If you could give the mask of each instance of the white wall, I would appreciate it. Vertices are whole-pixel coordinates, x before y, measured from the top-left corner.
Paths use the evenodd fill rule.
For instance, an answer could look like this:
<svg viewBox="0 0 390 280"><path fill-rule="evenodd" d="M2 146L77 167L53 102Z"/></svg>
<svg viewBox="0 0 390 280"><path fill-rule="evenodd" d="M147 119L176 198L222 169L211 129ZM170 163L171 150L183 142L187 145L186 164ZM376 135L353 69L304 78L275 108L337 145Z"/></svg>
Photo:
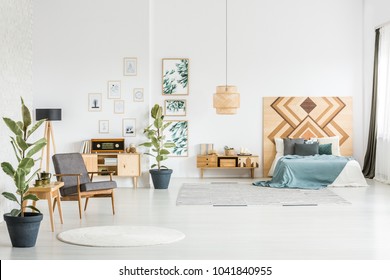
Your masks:
<svg viewBox="0 0 390 280"><path fill-rule="evenodd" d="M0 116L20 120L21 116L20 109L21 105L19 97L23 97L27 105L31 107L32 101L32 0L22 0L18 1L10 0L2 0L0 3L0 36L1 40L0 47ZM11 135L11 133L1 119L0 124L0 130L1 134L0 141L0 162L8 161L13 163L17 163L7 135ZM4 191L14 192L15 188L11 179L0 170L0 194ZM1 195L0 198L0 221L3 221L3 213L9 211L13 205Z"/></svg>
<svg viewBox="0 0 390 280"><path fill-rule="evenodd" d="M189 157L168 159L167 165L173 169L175 177L200 176L196 166L196 157L199 143L214 143L217 149L222 150L222 146L247 147L252 153L262 155L262 96L295 96L300 95L327 96L354 96L354 146L355 156L361 163L363 156L363 92L362 88L363 64L363 0L271 0L229 0L228 83L237 85L241 95L241 107L237 115L229 116L216 115L212 105L212 97L216 86L225 83L225 0L187 0L136 0L63 1L36 0L34 4L34 107L61 107L63 111L63 121L54 124L57 148L57 152L78 151L81 140L97 137L121 137L121 117L112 113L112 100L104 99L104 112L92 113L87 111L87 95L91 92L100 92L106 97L106 84L108 80L121 79L128 106L126 117L136 117L138 122L138 137L126 139L127 143L143 141L142 128L148 123L149 105L156 103L163 104L164 98L161 94L161 58L185 57L190 59L190 94L186 97L188 104L188 115L184 119L189 121ZM140 74L136 77L123 77L122 72L122 58L126 56L138 56ZM129 91L136 87L145 87L146 98L144 104L133 104ZM97 134L98 119L110 119L110 135ZM148 159L144 157L143 171L148 172ZM260 167L255 175L262 176Z"/></svg>
<svg viewBox="0 0 390 280"><path fill-rule="evenodd" d="M186 118L189 122L189 157L168 159L167 165L174 169L175 177L199 176L196 164L197 145L201 143L212 143L220 150L226 145L236 147L247 147L252 153L262 155L262 96L354 96L354 155L361 162L363 155L362 100L362 46L363 34L362 30L363 0L299 0L295 1L283 0L228 0L228 19L229 28L228 57L228 83L236 85L241 93L241 107L237 115L229 116L216 115L212 105L212 97L216 85L225 84L225 1L189 0L151 0L151 60L151 103L163 103L164 98L161 94L161 58L185 57L190 59L189 95L186 99L188 103L188 114ZM261 177L261 168L254 174Z"/></svg>
<svg viewBox="0 0 390 280"><path fill-rule="evenodd" d="M365 0L364 3L364 153L366 148L368 135L371 106L372 91L373 73L374 52L375 46L375 29L381 25L390 21L390 1L386 0Z"/></svg>
<svg viewBox="0 0 390 280"><path fill-rule="evenodd" d="M62 122L53 122L57 153L79 151L82 140L94 138L122 138L122 118L136 118L137 129L135 137L125 137L126 145L132 143L139 144L143 141L142 128L148 124L149 104L149 2L141 0L86 0L82 1L74 0L35 0L34 5L34 27L33 31L34 41L33 67L34 81L34 108L62 108ZM108 80L120 80L122 86L121 99L125 101L125 115L114 114L113 108L114 100L107 98L107 84ZM138 76L123 76L123 57L138 57ZM103 110L99 112L88 112L88 93L101 93L103 97ZM144 88L145 96L144 102L133 102L133 88ZM98 134L98 120L109 120L110 134ZM131 179L127 179L121 182L121 186L132 186ZM148 169L147 158L143 157L143 171Z"/></svg>

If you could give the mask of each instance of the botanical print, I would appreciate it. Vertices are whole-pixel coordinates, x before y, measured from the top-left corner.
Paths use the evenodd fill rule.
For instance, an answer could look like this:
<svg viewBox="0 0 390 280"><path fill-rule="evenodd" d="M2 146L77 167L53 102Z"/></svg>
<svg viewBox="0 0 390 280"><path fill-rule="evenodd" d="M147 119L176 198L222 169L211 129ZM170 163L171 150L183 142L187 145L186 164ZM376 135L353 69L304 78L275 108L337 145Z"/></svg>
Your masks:
<svg viewBox="0 0 390 280"><path fill-rule="evenodd" d="M176 147L168 149L170 152L169 156L175 157L182 156L188 156L188 121L163 121L171 123L168 126L164 131L165 136L167 141L171 141L175 143Z"/></svg>
<svg viewBox="0 0 390 280"><path fill-rule="evenodd" d="M109 133L109 120L99 120L99 133Z"/></svg>
<svg viewBox="0 0 390 280"><path fill-rule="evenodd" d="M137 75L137 58L131 57L128 57L124 58L124 75L127 76L133 76Z"/></svg>
<svg viewBox="0 0 390 280"><path fill-rule="evenodd" d="M144 100L144 92L143 88L135 88L133 91L133 101L136 102L143 102Z"/></svg>
<svg viewBox="0 0 390 280"><path fill-rule="evenodd" d="M100 93L89 93L88 98L88 107L89 111L101 111L102 109L102 94Z"/></svg>
<svg viewBox="0 0 390 280"><path fill-rule="evenodd" d="M136 136L136 119L123 119L123 136L125 137Z"/></svg>
<svg viewBox="0 0 390 280"><path fill-rule="evenodd" d="M180 59L163 59L163 78L162 85L163 95L188 95L188 76L189 60L184 58Z"/></svg>
<svg viewBox="0 0 390 280"><path fill-rule="evenodd" d="M121 82L119 81L109 81L108 84L108 98L111 99L120 99L121 95Z"/></svg>
<svg viewBox="0 0 390 280"><path fill-rule="evenodd" d="M119 114L123 114L124 112L124 106L125 108L124 100L115 100L114 103L114 113Z"/></svg>
<svg viewBox="0 0 390 280"><path fill-rule="evenodd" d="M185 116L186 114L186 100L178 100L174 99L176 100L165 100L165 107L164 105L165 112L164 116Z"/></svg>

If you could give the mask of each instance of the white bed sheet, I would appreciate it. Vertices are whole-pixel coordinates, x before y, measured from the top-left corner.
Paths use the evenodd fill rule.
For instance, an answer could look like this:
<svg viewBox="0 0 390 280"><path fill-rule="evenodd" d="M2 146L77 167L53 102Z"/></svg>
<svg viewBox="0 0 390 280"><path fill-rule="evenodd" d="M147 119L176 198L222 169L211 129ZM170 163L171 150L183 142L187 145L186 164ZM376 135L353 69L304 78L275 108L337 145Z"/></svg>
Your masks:
<svg viewBox="0 0 390 280"><path fill-rule="evenodd" d="M331 185L327 185L330 187L342 187L349 186L353 187L368 186L368 185L362 173L360 165L356 160L349 160L346 165L342 171L336 179Z"/></svg>

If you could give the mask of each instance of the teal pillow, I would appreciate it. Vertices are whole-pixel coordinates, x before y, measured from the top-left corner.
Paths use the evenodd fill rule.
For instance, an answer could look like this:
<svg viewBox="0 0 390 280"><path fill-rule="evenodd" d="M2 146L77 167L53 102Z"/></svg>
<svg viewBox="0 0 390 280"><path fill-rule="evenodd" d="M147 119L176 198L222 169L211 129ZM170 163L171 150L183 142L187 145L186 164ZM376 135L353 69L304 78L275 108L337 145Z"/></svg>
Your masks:
<svg viewBox="0 0 390 280"><path fill-rule="evenodd" d="M320 144L319 147L319 154L322 155L322 154L325 155L332 155L332 143L328 143L330 144Z"/></svg>

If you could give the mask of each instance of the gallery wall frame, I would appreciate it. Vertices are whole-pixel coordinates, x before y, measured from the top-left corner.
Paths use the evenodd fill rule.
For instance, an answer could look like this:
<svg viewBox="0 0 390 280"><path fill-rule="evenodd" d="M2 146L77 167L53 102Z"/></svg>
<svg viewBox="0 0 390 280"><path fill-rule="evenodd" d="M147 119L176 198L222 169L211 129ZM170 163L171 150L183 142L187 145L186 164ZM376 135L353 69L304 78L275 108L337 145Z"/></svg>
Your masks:
<svg viewBox="0 0 390 280"><path fill-rule="evenodd" d="M107 82L107 93L108 91L107 98L110 99L120 99L121 97L121 81L117 80L112 80Z"/></svg>
<svg viewBox="0 0 390 280"><path fill-rule="evenodd" d="M164 115L167 116L186 116L187 108L187 101L184 99L166 99L164 102Z"/></svg>
<svg viewBox="0 0 390 280"><path fill-rule="evenodd" d="M176 147L168 149L171 153L167 157L188 157L188 120L164 120L164 124L167 123L171 123L164 129L164 134L166 141L171 141L175 143Z"/></svg>
<svg viewBox="0 0 390 280"><path fill-rule="evenodd" d="M125 101L123 100L115 100L114 103L114 113L117 114L124 114L125 110Z"/></svg>
<svg viewBox="0 0 390 280"><path fill-rule="evenodd" d="M109 132L109 120L99 120L99 133L102 134L108 134Z"/></svg>
<svg viewBox="0 0 390 280"><path fill-rule="evenodd" d="M162 94L167 96L180 95L189 95L189 58L162 58Z"/></svg>
<svg viewBox="0 0 390 280"><path fill-rule="evenodd" d="M125 57L123 60L123 72L124 76L136 76L137 74L137 58L135 57Z"/></svg>
<svg viewBox="0 0 390 280"><path fill-rule="evenodd" d="M135 137L136 135L136 119L134 118L124 118L122 121L122 126L123 136L126 137Z"/></svg>
<svg viewBox="0 0 390 280"><path fill-rule="evenodd" d="M143 102L144 100L144 89L142 88L134 88L133 91L133 101L136 102Z"/></svg>
<svg viewBox="0 0 390 280"><path fill-rule="evenodd" d="M95 112L102 111L102 94L100 93L89 93L88 96L88 110L92 112Z"/></svg>

